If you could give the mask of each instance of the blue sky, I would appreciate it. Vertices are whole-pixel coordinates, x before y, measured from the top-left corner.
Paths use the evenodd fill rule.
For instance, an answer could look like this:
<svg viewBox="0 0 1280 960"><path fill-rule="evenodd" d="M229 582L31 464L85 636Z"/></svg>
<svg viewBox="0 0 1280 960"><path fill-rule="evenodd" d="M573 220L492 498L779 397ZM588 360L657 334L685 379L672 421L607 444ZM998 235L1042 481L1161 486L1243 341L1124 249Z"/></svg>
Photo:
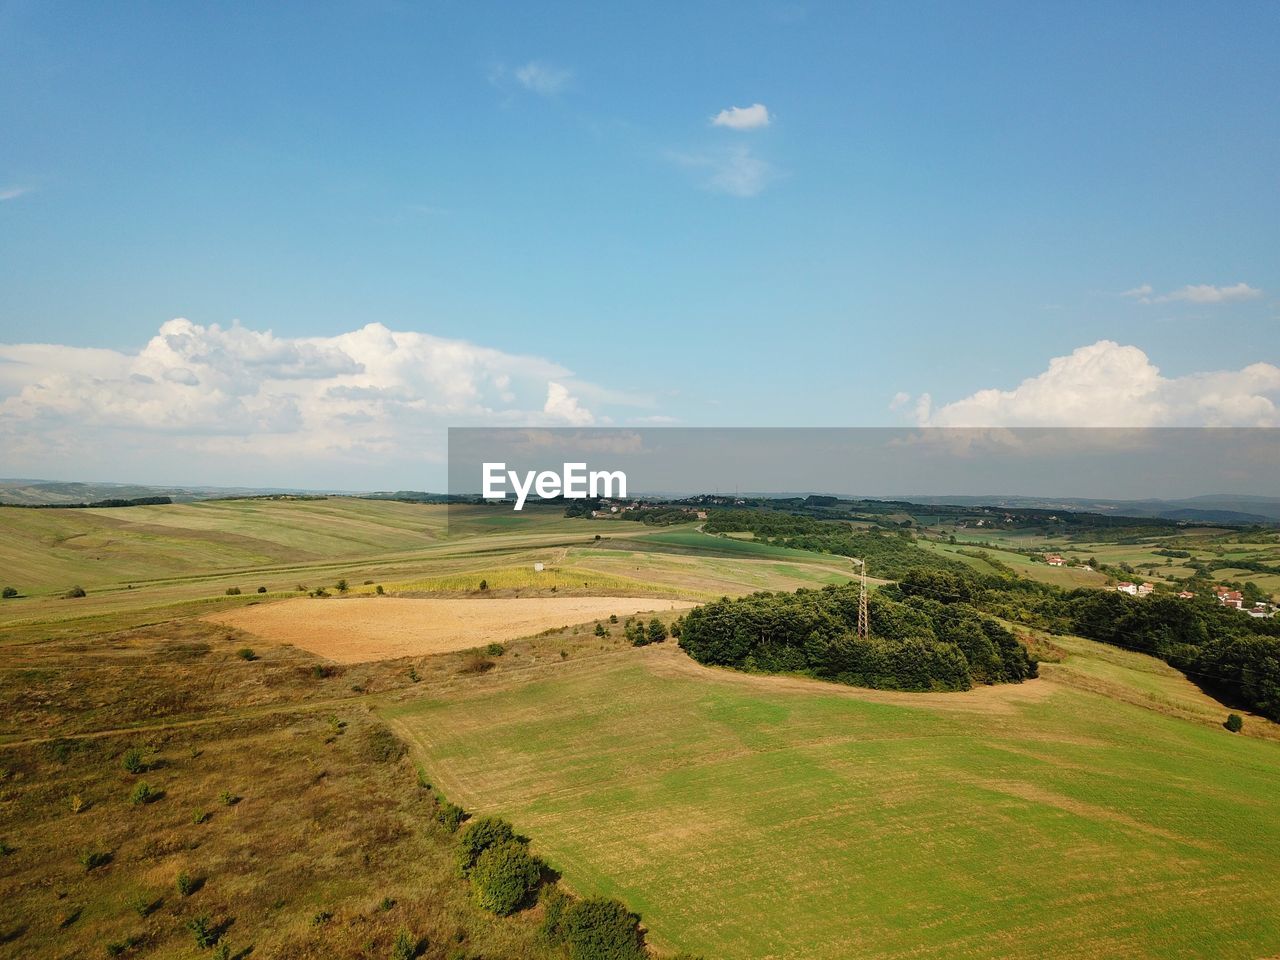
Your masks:
<svg viewBox="0 0 1280 960"><path fill-rule="evenodd" d="M1195 422L1183 399L1229 393L1216 418L1270 425L1280 393L1273 374L1280 314L1280 18L1272 3L986 4L252 4L0 2L0 344L21 346L0 355L0 432L15 440L0 473L99 473L111 465L104 437L177 436L199 447L208 420L173 421L184 400L116 391L105 401L77 394L85 409L154 403L166 422L97 418L94 436L67 433L61 448L36 439L35 425L74 417L69 381L143 376L238 404L249 393L240 376L301 339L339 338L372 324L503 353L523 383L509 403L434 403L437 379L361 381L432 408L431 425L563 408L545 385L564 386L570 422L735 425L847 425L952 422L967 416L1053 422L1099 416L1095 407L1031 408L1065 391L1172 411L1155 422ZM221 340L224 382L201 372L208 344L148 372L75 349L100 347L132 358L179 316L203 339L214 324L274 335L244 354ZM1109 343L1027 394L962 406L984 389L1011 390L1098 342ZM304 397L295 420L256 421L245 433L316 431ZM769 122L746 129L712 123L721 111L761 104ZM288 479L256 452L233 479ZM342 413L399 437L378 408ZM361 476L315 459L317 483ZM152 450L145 472L166 473L162 451ZM1134 396L1120 381L1138 379L1151 388ZM243 409L273 405L261 390Z"/></svg>

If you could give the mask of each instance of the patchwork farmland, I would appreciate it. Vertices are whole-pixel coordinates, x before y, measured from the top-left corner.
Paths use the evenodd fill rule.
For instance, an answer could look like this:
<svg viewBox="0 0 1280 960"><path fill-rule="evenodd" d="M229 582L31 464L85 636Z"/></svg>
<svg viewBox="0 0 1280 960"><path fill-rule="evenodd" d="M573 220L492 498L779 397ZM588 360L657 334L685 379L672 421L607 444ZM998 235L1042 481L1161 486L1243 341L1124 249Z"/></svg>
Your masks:
<svg viewBox="0 0 1280 960"><path fill-rule="evenodd" d="M0 556L17 595L0 602L0 799L5 815L0 831L0 956L190 956L203 928L236 955L388 957L407 936L424 958L560 958L561 948L545 939L546 897L502 918L482 907L456 866L458 840L448 810L508 819L571 895L616 897L641 916L651 955L718 958L1260 957L1280 952L1280 819L1273 802L1280 775L1280 727L1238 705L1227 706L1166 662L1113 645L1009 623L1039 661L1039 678L945 693L852 687L804 677L698 665L673 640L634 646L632 627L670 633L690 606L766 590L790 592L849 583L856 571L848 557L700 530L569 518L547 509L524 518L426 505L337 498L224 501L100 510L3 510ZM988 557L923 525L915 536L885 535L933 564L1054 584L1058 576L1024 549L1077 549L1052 539L991 538ZM1262 563L1278 547L1268 534L1245 541L1219 530L1195 538L1193 556ZM1135 564L1177 561L1187 535L1125 545L1101 539L1078 548ZM1221 726L1232 709L1246 718L1238 736Z"/></svg>

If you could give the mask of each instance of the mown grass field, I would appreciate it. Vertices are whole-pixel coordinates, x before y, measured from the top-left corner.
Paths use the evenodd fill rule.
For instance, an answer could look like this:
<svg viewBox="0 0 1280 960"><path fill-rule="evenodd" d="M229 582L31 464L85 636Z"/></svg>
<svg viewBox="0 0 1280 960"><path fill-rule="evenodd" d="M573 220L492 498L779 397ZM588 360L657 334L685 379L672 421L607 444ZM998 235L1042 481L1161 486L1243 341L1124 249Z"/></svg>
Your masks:
<svg viewBox="0 0 1280 960"><path fill-rule="evenodd" d="M1044 666L1044 680L953 695L884 694L706 670L670 646L570 664L515 684L488 677L388 710L386 716L413 741L434 778L471 808L506 816L539 841L573 888L619 896L641 911L658 941L720 958L1260 957L1280 951L1280 815L1273 802L1280 779L1280 743L1230 735L1218 726L1225 711L1169 668L1147 657L1065 639L1066 661Z"/></svg>

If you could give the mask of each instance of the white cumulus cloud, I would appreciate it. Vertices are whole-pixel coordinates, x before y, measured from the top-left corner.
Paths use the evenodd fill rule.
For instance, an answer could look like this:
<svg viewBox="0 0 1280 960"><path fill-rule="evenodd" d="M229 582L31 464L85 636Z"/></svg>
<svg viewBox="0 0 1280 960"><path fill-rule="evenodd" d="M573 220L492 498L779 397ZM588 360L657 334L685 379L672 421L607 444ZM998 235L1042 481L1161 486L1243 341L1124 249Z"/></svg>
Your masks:
<svg viewBox="0 0 1280 960"><path fill-rule="evenodd" d="M260 484L267 475L294 486L323 481L334 463L367 467L368 475L359 485L378 486L379 466L390 462L437 460L443 455L443 433L447 426L586 425L599 421L580 399L583 393L618 406L651 405L651 398L622 394L579 380L557 362L418 332L396 331L376 322L338 336L291 338L234 324L226 327L176 319L169 321L137 352L41 344L0 344L0 448L8 475L103 476L103 464L136 467L143 478L172 479L175 466L207 472L207 463L230 457L256 471L245 478Z"/></svg>
<svg viewBox="0 0 1280 960"><path fill-rule="evenodd" d="M1238 370L1195 373L1180 377L1165 377L1141 349L1105 339L1050 360L1047 369L1009 389L989 388L950 403L934 406L926 393L917 400L916 419L921 426L958 427L1023 427L1046 426L1100 427L1212 426L1280 426L1280 366L1259 362ZM911 399L900 394L894 398L894 409L907 408Z"/></svg>
<svg viewBox="0 0 1280 960"><path fill-rule="evenodd" d="M741 131L758 129L768 126L772 120L766 105L759 103L755 103L748 107L741 107L733 106L722 110L711 119L712 125Z"/></svg>

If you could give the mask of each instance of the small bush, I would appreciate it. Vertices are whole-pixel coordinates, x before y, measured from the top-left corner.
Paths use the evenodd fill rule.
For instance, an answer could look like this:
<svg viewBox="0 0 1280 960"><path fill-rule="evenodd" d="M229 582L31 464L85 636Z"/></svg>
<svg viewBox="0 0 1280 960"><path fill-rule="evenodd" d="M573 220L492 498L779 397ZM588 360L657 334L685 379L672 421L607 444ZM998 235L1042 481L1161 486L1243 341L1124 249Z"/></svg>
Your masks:
<svg viewBox="0 0 1280 960"><path fill-rule="evenodd" d="M619 622L617 614L611 614L609 618L610 624L616 624Z"/></svg>
<svg viewBox="0 0 1280 960"><path fill-rule="evenodd" d="M1243 719L1239 714L1230 713L1225 722L1224 726L1227 730L1233 733L1237 733L1241 731L1243 727Z"/></svg>
<svg viewBox="0 0 1280 960"><path fill-rule="evenodd" d="M82 598L88 595L82 586L77 585L74 586L64 594L64 599L69 599Z"/></svg>
<svg viewBox="0 0 1280 960"><path fill-rule="evenodd" d="M256 589L258 594L264 594L268 592L266 586L260 586Z"/></svg>
<svg viewBox="0 0 1280 960"><path fill-rule="evenodd" d="M419 944L406 929L401 929L396 936L391 956L393 960L413 960L419 955Z"/></svg>
<svg viewBox="0 0 1280 960"><path fill-rule="evenodd" d="M482 579L479 584L479 589L482 593L490 589L486 579Z"/></svg>
<svg viewBox="0 0 1280 960"><path fill-rule="evenodd" d="M668 635L666 628L662 621L657 618L652 618L649 623L647 633L647 637L650 643L660 643L666 640Z"/></svg>
<svg viewBox="0 0 1280 960"><path fill-rule="evenodd" d="M538 938L543 942L552 946L560 946L565 942L564 915L569 906L573 903L573 899L560 886L552 884L544 887L540 900L543 907L543 918L538 929Z"/></svg>
<svg viewBox="0 0 1280 960"><path fill-rule="evenodd" d="M239 802L240 798L229 790L223 789L218 796L219 803L225 806L232 806Z"/></svg>
<svg viewBox="0 0 1280 960"><path fill-rule="evenodd" d="M472 654L465 659L459 672L466 674L483 674L494 668L496 665L494 661L480 654Z"/></svg>
<svg viewBox="0 0 1280 960"><path fill-rule="evenodd" d="M6 841L0 840L0 857L8 856L14 852L15 848L10 845Z"/></svg>
<svg viewBox="0 0 1280 960"><path fill-rule="evenodd" d="M384 725L378 724L369 729L362 737L361 751L366 758L374 762L385 763L397 761L407 753L407 745Z"/></svg>
<svg viewBox="0 0 1280 960"><path fill-rule="evenodd" d="M541 863L529 853L526 844L512 840L489 847L480 854L471 871L471 879L476 900L482 908L501 916L509 915L525 902L536 888L541 875Z"/></svg>
<svg viewBox="0 0 1280 960"><path fill-rule="evenodd" d="M485 651L487 655L495 657L502 656L505 652L505 645L499 642L491 642L486 646Z"/></svg>
<svg viewBox="0 0 1280 960"><path fill-rule="evenodd" d="M381 596L385 594L384 585L378 584L375 588L376 595Z"/></svg>
<svg viewBox="0 0 1280 960"><path fill-rule="evenodd" d="M199 889L200 885L198 879L185 872L178 873L175 883L176 889L180 896L184 897L188 897Z"/></svg>
<svg viewBox="0 0 1280 960"><path fill-rule="evenodd" d="M323 910L313 915L310 922L312 926L320 926L325 924L332 920L334 915L331 911Z"/></svg>
<svg viewBox="0 0 1280 960"><path fill-rule="evenodd" d="M570 960L644 960L646 954L639 928L639 918L618 901L601 897L593 897L572 902L563 911L562 925L564 940Z"/></svg>
<svg viewBox="0 0 1280 960"><path fill-rule="evenodd" d="M189 919L186 923L186 927L193 935L197 947L203 949L211 947L216 943L218 936L211 919L207 914L201 914Z"/></svg>
<svg viewBox="0 0 1280 960"><path fill-rule="evenodd" d="M83 850L79 853L77 859L86 872L90 872L109 863L112 858L111 854L91 847Z"/></svg>
<svg viewBox="0 0 1280 960"><path fill-rule="evenodd" d="M604 637L609 635L609 632L601 622L597 622L594 631L596 637Z"/></svg>
<svg viewBox="0 0 1280 960"><path fill-rule="evenodd" d="M236 656L243 660L251 662L257 660L258 658L255 651L252 648L244 647L237 650Z"/></svg>
<svg viewBox="0 0 1280 960"><path fill-rule="evenodd" d="M147 766L143 752L137 748L128 748L122 756L121 762L122 768L128 773L135 775L147 771Z"/></svg>
<svg viewBox="0 0 1280 960"><path fill-rule="evenodd" d="M3 599L8 599L17 597L18 593L17 589L11 586L5 586L0 593Z"/></svg>
<svg viewBox="0 0 1280 960"><path fill-rule="evenodd" d="M211 819L212 813L206 810L198 810L193 813L192 819L192 823L196 825L201 825L208 822Z"/></svg>
<svg viewBox="0 0 1280 960"><path fill-rule="evenodd" d="M466 818L466 813L462 808L446 800L441 800L438 804L436 811L436 819L451 833L456 831Z"/></svg>
<svg viewBox="0 0 1280 960"><path fill-rule="evenodd" d="M462 835L459 842L458 861L460 872L467 877L481 854L491 847L515 840L516 836L512 824L500 818L488 816L473 821Z"/></svg>
<svg viewBox="0 0 1280 960"><path fill-rule="evenodd" d="M238 587L230 587L225 590L225 595L230 596L237 596L241 594L241 589Z"/></svg>
<svg viewBox="0 0 1280 960"><path fill-rule="evenodd" d="M336 589L341 593L346 593L349 589L349 585L347 580L343 578L336 583Z"/></svg>
<svg viewBox="0 0 1280 960"><path fill-rule="evenodd" d="M330 595L322 586L311 593L311 596L315 598L326 598Z"/></svg>
<svg viewBox="0 0 1280 960"><path fill-rule="evenodd" d="M149 804L157 800L162 796L162 792L154 789L146 781L141 781L135 785L130 794L130 802L134 805L144 805Z"/></svg>
<svg viewBox="0 0 1280 960"><path fill-rule="evenodd" d="M68 801L68 807L73 814L78 814L87 808L87 803L80 794L73 794Z"/></svg>
<svg viewBox="0 0 1280 960"><path fill-rule="evenodd" d="M136 936L132 936L122 941L110 941L104 946L105 951L109 957L118 957L123 955L139 943L141 942L141 938Z"/></svg>

